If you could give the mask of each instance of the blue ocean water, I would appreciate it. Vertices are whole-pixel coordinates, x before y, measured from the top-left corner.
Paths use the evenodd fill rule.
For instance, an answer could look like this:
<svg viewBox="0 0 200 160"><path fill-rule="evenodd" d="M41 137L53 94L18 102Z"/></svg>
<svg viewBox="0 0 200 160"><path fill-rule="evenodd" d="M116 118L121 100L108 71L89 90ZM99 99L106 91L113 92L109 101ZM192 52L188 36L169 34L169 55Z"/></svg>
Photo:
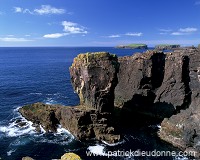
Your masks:
<svg viewBox="0 0 200 160"><path fill-rule="evenodd" d="M34 47L16 47L9 48L3 47L0 50L0 149L0 159L11 160L19 160L25 156L29 156L37 160L41 160L59 159L61 155L67 152L74 152L80 155L84 159L102 159L102 157L89 157L86 155L86 151L98 152L101 154L109 150L135 150L139 149L144 150L175 150L171 146L159 140L153 133L155 126L151 126L142 130L136 131L126 135L125 136L121 143L114 145L108 145L102 142L93 141L85 143L78 141L66 130L60 128L58 133L55 134L51 133L36 133L31 125L31 122L27 122L18 112L18 108L26 104L29 104L37 102L43 102L49 104L60 104L68 106L79 104L79 98L74 92L70 81L69 68L77 54L81 53L99 51L106 51L119 55L117 56L131 55L136 52L143 52L143 50L119 49L108 47L40 47L42 48ZM177 157L147 157L143 157L143 159L177 159ZM24 127L20 128L14 123L19 119L27 123ZM141 159L141 157L112 157L108 159Z"/></svg>

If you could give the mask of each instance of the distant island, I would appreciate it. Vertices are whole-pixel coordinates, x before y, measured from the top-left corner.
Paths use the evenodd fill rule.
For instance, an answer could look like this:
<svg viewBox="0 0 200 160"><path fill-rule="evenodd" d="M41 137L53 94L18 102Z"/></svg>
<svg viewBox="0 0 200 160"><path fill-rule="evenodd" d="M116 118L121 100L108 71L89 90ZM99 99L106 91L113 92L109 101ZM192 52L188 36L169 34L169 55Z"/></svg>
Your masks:
<svg viewBox="0 0 200 160"><path fill-rule="evenodd" d="M116 48L123 49L148 49L148 46L145 44L137 44L133 43L133 44L124 45L120 45L116 46ZM157 50L168 50L177 49L181 47L179 44L158 44L160 45L156 45L155 48Z"/></svg>
<svg viewBox="0 0 200 160"><path fill-rule="evenodd" d="M130 44L126 45L120 45L116 46L116 48L123 49L148 49L148 46L145 44Z"/></svg>
<svg viewBox="0 0 200 160"><path fill-rule="evenodd" d="M160 45L156 45L155 48L155 49L162 50L168 50L180 48L180 45L176 44L158 44Z"/></svg>

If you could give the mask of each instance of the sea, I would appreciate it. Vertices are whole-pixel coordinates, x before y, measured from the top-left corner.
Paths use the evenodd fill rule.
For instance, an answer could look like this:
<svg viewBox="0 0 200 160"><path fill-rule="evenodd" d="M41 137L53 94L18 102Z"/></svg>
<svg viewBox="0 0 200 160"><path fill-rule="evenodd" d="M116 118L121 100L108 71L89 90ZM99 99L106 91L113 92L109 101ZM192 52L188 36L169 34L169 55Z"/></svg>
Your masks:
<svg viewBox="0 0 200 160"><path fill-rule="evenodd" d="M177 160L182 159L186 160L191 158L180 156L141 156L128 154L130 152L139 151L174 151L178 152L179 150L164 142L159 139L156 134L160 127L159 124L149 126L144 128L133 130L125 135L119 143L113 144L93 140L86 142L79 141L67 130L59 126L57 133L46 133L43 129L43 133L37 133L31 122L22 117L18 112L19 108L27 104L31 104L37 102L42 102L48 104L59 104L67 106L74 106L79 104L79 99L72 87L70 80L69 68L72 63L74 58L80 53L102 51L106 51L115 54L119 56L132 55L137 52L143 52L146 50L126 49L119 49L112 47L0 47L0 159L5 160L21 160L22 157L29 156L37 160L43 160L60 159L61 156L66 153L71 152L78 154L83 160L100 160L104 159L123 160L152 160L156 159L161 160ZM18 121L26 122L26 126L20 127L15 123ZM111 153L119 151L121 155L114 154L108 157L108 152Z"/></svg>

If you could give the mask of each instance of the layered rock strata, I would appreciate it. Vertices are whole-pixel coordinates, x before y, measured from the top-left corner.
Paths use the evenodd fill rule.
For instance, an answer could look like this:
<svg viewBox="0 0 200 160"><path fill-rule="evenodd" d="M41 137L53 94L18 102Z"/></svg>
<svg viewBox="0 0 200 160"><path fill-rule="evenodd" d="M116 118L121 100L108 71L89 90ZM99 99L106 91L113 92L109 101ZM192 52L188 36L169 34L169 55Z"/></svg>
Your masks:
<svg viewBox="0 0 200 160"><path fill-rule="evenodd" d="M115 129L112 125L113 119L112 117L114 105L114 89L118 82L117 75L119 65L116 56L105 52L98 52L94 53L79 54L75 59L73 63L71 67L70 66L71 81L74 89L79 96L80 100L80 105L72 107L67 107L55 105L48 105L40 103L29 105L23 107L19 110L22 115L26 118L31 121L36 125L39 130L41 124L46 131L56 131L58 125L61 124L61 126L69 130L77 139L82 140L88 140L94 138L98 140L103 140L112 143L120 140L120 136L115 133Z"/></svg>
<svg viewBox="0 0 200 160"><path fill-rule="evenodd" d="M184 98L186 98L182 101L186 103L186 107L181 110L181 111L174 115L169 118L165 118L162 122L161 125L161 129L159 133L159 136L163 139L170 143L171 143L175 146L187 151L195 151L197 157L200 157L200 50L192 49L193 50L189 49L191 50L179 51L178 51L173 54L178 54L187 55L188 57L188 66L186 70L184 70L184 75L181 77L185 77L186 73L188 75L187 78L186 82L188 82L188 84L185 90L187 93Z"/></svg>
<svg viewBox="0 0 200 160"><path fill-rule="evenodd" d="M23 116L32 121L36 124L44 126L45 130L55 131L58 124L69 130L74 136L81 140L85 140L95 138L99 140L105 140L109 142L114 142L119 140L120 136L116 134L116 121L119 128L126 125L129 127L136 126L147 125L155 123L161 123L161 128L158 134L162 139L184 150L192 149L199 153L200 151L200 128L199 124L200 120L200 50L193 48L183 48L169 53L165 53L158 51L148 51L142 54L138 53L131 56L117 57L106 52L102 52L81 54L75 58L70 70L72 85L75 91L79 95L80 101L80 105L74 107L52 106L39 103L23 107L20 110Z"/></svg>

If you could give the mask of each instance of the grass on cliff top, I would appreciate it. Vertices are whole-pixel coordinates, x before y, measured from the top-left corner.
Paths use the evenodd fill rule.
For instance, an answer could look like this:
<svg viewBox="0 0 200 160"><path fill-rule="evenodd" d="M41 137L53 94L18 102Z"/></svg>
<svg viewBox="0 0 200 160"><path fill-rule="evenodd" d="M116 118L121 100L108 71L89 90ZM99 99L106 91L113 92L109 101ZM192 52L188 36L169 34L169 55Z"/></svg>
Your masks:
<svg viewBox="0 0 200 160"><path fill-rule="evenodd" d="M125 46L132 47L139 47L148 46L145 44L129 44Z"/></svg>
<svg viewBox="0 0 200 160"><path fill-rule="evenodd" d="M88 58L98 58L105 57L109 56L109 53L107 52L89 52L85 53L82 53L77 56L79 59Z"/></svg>
<svg viewBox="0 0 200 160"><path fill-rule="evenodd" d="M181 46L178 44L158 44L160 45L155 45L158 46L162 47L173 46Z"/></svg>
<svg viewBox="0 0 200 160"><path fill-rule="evenodd" d="M79 61L85 61L87 63L93 59L99 59L105 57L111 57L115 58L118 57L114 54L110 54L109 52L88 52L86 53L82 53L78 55L76 55L78 56L74 58L74 62Z"/></svg>

